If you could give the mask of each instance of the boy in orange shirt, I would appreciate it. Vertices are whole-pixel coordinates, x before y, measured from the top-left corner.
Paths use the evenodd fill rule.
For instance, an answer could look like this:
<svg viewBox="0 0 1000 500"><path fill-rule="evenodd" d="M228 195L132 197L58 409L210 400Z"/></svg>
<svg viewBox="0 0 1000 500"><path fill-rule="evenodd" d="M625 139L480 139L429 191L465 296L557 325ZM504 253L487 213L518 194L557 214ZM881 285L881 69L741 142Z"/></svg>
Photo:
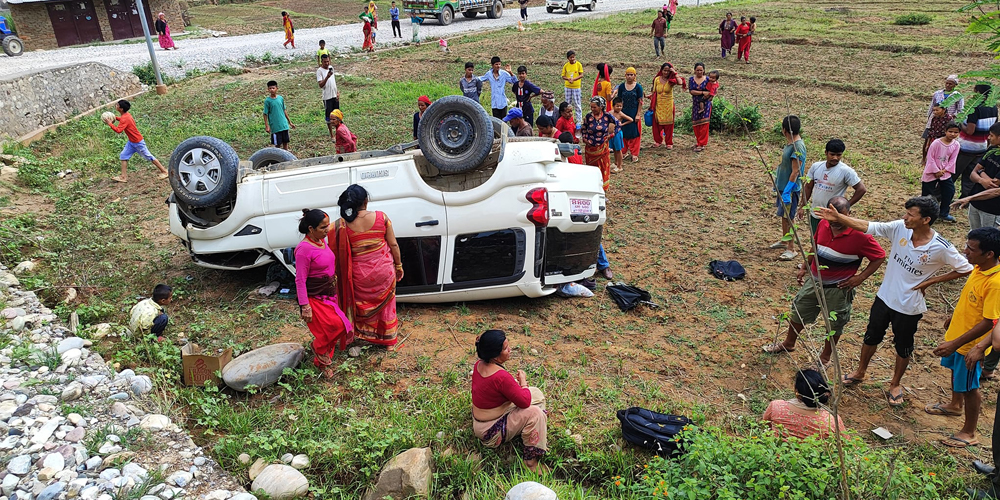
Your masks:
<svg viewBox="0 0 1000 500"><path fill-rule="evenodd" d="M127 171L129 159L137 152L155 165L160 172L158 179L166 179L168 175L167 169L156 159L148 149L141 134L138 130L135 121L129 112L131 105L127 100L121 99L116 104L116 110L121 115L116 119L118 126L114 125L111 120L104 121L117 133L125 133L127 142L120 155L121 167L121 176L111 177L115 181L123 183L127 182Z"/></svg>

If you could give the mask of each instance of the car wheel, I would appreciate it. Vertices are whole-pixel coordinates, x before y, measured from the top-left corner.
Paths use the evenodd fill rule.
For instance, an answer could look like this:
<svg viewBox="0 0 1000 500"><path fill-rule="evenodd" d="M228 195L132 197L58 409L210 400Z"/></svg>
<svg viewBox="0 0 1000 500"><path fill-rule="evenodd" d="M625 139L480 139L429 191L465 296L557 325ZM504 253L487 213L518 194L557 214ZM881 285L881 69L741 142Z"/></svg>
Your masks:
<svg viewBox="0 0 1000 500"><path fill-rule="evenodd" d="M479 12L480 11L472 10L470 11L466 11L462 13L465 18L472 19L476 18Z"/></svg>
<svg viewBox="0 0 1000 500"><path fill-rule="evenodd" d="M4 52L9 56L19 56L23 54L23 43L21 39L15 36L8 36L2 39L2 47Z"/></svg>
<svg viewBox="0 0 1000 500"><path fill-rule="evenodd" d="M486 11L488 19L497 19L502 17L503 11L503 4L502 0L496 0L492 6Z"/></svg>
<svg viewBox="0 0 1000 500"><path fill-rule="evenodd" d="M597 1L596 0L592 0L589 5L588 10L592 12L595 9Z"/></svg>
<svg viewBox="0 0 1000 500"><path fill-rule="evenodd" d="M477 168L490 154L493 143L493 124L488 114L478 103L463 96L457 95L443 97L428 107L419 123L417 135L421 150L426 159L435 167L442 171L452 173L461 173Z"/></svg>
<svg viewBox="0 0 1000 500"><path fill-rule="evenodd" d="M275 147L268 147L259 150L249 157L253 170L259 170L274 164L298 160L297 157L289 151Z"/></svg>
<svg viewBox="0 0 1000 500"><path fill-rule="evenodd" d="M499 132L505 130L508 138L515 137L516 135L512 128L510 127L501 119L491 116L491 120L493 124L494 134L494 138L500 139Z"/></svg>
<svg viewBox="0 0 1000 500"><path fill-rule="evenodd" d="M454 18L454 12L450 6L445 6L442 10L438 17L439 22L442 26L446 26L451 24Z"/></svg>
<svg viewBox="0 0 1000 500"><path fill-rule="evenodd" d="M546 7L547 14L548 13L552 14L555 10L555 8L551 7Z"/></svg>
<svg viewBox="0 0 1000 500"><path fill-rule="evenodd" d="M569 15L573 13L575 9L575 4L571 1L567 3L566 10L567 15Z"/></svg>
<svg viewBox="0 0 1000 500"><path fill-rule="evenodd" d="M177 146L171 156L168 171L171 186L177 199L195 208L212 207L227 201L235 191L239 162L238 154L225 142L217 138L205 136L196 136L186 140Z"/></svg>

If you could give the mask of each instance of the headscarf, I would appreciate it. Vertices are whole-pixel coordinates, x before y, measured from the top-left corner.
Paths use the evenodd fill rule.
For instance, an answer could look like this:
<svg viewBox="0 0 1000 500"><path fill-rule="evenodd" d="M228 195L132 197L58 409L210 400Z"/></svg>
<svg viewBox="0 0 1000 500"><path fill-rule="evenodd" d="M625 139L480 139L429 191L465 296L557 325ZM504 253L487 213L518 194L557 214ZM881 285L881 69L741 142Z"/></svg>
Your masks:
<svg viewBox="0 0 1000 500"><path fill-rule="evenodd" d="M636 69L633 67L628 67L625 71L626 74L630 73L637 74Z"/></svg>
<svg viewBox="0 0 1000 500"><path fill-rule="evenodd" d="M429 106L432 104L432 103L428 96L424 95L423 95L418 98L418 102L423 103Z"/></svg>
<svg viewBox="0 0 1000 500"><path fill-rule="evenodd" d="M159 12L157 17L159 18L161 17L165 17L165 14L163 12Z"/></svg>
<svg viewBox="0 0 1000 500"><path fill-rule="evenodd" d="M475 343L477 355L482 361L489 362L499 356L503 351L503 344L506 340L506 335L504 331L500 330L487 330L477 338Z"/></svg>
<svg viewBox="0 0 1000 500"><path fill-rule="evenodd" d="M946 77L946 81L952 81L957 84L959 83L958 75L954 74L953 74Z"/></svg>
<svg viewBox="0 0 1000 500"><path fill-rule="evenodd" d="M330 117L332 118L336 118L343 122L344 118L344 116L340 109L335 109L330 113Z"/></svg>
<svg viewBox="0 0 1000 500"><path fill-rule="evenodd" d="M607 102L604 97L599 96L595 96L591 98L590 102L598 104L600 108L606 110Z"/></svg>

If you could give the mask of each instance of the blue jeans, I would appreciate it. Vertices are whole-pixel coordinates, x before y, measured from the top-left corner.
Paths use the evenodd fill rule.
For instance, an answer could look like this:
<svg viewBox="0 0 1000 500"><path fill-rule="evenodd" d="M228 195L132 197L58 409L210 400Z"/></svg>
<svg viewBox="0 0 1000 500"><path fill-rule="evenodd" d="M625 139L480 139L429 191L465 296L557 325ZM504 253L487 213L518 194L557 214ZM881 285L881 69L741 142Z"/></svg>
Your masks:
<svg viewBox="0 0 1000 500"><path fill-rule="evenodd" d="M657 57L661 56L661 52L665 56L665 37L654 37L654 47Z"/></svg>
<svg viewBox="0 0 1000 500"><path fill-rule="evenodd" d="M153 324L151 328L151 333L158 336L161 336L168 324L169 319L167 313L161 313L154 319Z"/></svg>
<svg viewBox="0 0 1000 500"><path fill-rule="evenodd" d="M606 256L606 254L602 244L600 244L599 251L597 261L597 270L603 270L609 268L610 264Z"/></svg>

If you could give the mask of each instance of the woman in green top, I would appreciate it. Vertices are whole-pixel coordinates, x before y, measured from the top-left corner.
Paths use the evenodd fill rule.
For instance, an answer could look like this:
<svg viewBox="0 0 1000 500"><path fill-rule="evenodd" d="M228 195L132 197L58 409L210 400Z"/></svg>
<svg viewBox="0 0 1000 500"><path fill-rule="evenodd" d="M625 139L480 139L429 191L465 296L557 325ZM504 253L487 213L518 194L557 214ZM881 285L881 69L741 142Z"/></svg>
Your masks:
<svg viewBox="0 0 1000 500"><path fill-rule="evenodd" d="M373 24L374 18L367 6L365 8L365 12L359 15L359 19L364 22L363 29L364 37L364 42L362 49L369 52L373 52L374 50Z"/></svg>

